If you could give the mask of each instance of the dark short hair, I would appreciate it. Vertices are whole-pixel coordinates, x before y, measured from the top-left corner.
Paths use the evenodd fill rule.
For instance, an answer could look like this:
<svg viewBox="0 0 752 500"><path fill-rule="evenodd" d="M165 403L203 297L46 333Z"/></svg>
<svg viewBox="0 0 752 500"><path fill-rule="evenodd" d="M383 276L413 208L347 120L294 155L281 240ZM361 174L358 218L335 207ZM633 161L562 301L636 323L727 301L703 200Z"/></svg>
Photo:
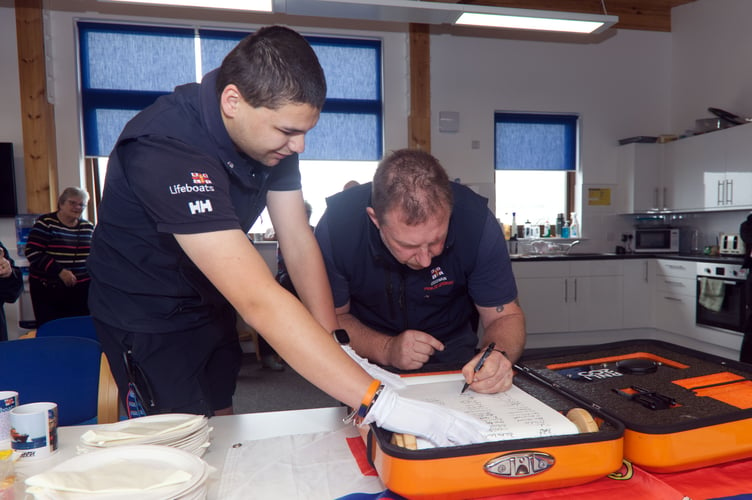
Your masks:
<svg viewBox="0 0 752 500"><path fill-rule="evenodd" d="M263 107L275 109L290 103L308 104L321 111L326 97L326 82L323 70L315 53L307 41L298 33L288 28L280 26L270 26L262 28L240 41L225 57L218 71L216 92L219 96L229 84L233 84L237 86L244 100L253 107Z"/></svg>
<svg viewBox="0 0 752 500"><path fill-rule="evenodd" d="M428 153L413 149L402 149L393 152L381 160L374 175L372 187L372 207L379 222L383 222L383 216L393 210L400 210L400 220L408 225L416 225L424 222L439 211L451 212L453 201L451 186L447 173L437 159Z"/></svg>

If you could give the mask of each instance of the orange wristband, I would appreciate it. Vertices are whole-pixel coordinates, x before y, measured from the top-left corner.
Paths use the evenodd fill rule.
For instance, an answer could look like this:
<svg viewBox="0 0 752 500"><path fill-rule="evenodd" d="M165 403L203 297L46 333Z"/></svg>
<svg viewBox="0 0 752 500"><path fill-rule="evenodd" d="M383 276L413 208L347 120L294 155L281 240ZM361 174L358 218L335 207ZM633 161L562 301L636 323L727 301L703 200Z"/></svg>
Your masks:
<svg viewBox="0 0 752 500"><path fill-rule="evenodd" d="M381 385L381 381L374 379L370 385L362 400L360 407L357 413L358 417L364 418L370 409L374 401L374 397Z"/></svg>

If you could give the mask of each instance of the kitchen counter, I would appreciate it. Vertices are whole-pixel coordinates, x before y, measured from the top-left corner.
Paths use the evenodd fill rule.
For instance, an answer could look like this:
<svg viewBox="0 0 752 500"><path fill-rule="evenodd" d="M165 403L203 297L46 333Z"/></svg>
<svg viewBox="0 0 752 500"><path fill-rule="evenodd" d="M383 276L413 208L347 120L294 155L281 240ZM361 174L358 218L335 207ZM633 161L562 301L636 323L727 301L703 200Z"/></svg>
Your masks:
<svg viewBox="0 0 752 500"><path fill-rule="evenodd" d="M623 254L611 253L578 253L574 252L569 254L511 254L510 257L513 262L540 261L574 261L583 260L638 259L653 258L702 262L734 264L742 264L743 260L743 256L730 256L726 255L710 256L702 254L680 254L658 253L627 253Z"/></svg>

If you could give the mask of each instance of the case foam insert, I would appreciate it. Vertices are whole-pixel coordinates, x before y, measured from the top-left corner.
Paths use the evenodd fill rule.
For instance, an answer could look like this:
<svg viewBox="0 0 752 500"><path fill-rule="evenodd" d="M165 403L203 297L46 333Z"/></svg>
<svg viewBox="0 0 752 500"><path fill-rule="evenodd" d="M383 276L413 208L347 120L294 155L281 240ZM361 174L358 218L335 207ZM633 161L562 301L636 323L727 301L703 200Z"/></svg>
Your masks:
<svg viewBox="0 0 752 500"><path fill-rule="evenodd" d="M535 374L554 384L562 390L594 404L624 423L626 427L643 432L663 433L673 432L752 417L752 410L727 403L716 398L698 395L698 390L689 382L684 388L673 381L709 376L728 373L741 380L752 380L752 366L662 342L649 340L638 340L593 346L561 349L560 354L534 355L524 356L519 363ZM641 353L652 355L641 359L663 358L683 366L678 368L668 363L658 362L654 373L622 373L617 369L616 361L590 362L604 358L634 359L634 355ZM637 402L614 392L614 390L629 390L633 385L675 399L676 405L663 409L650 409ZM752 400L752 383L746 381L741 385L727 385L728 389L749 391ZM551 365L574 364L573 367L550 369Z"/></svg>

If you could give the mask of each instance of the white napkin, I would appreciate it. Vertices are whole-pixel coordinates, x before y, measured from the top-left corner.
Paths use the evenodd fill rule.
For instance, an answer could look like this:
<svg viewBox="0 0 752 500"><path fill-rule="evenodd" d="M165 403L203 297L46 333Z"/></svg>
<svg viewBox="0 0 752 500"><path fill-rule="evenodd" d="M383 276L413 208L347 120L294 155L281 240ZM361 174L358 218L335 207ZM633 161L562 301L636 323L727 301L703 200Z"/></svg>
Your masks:
<svg viewBox="0 0 752 500"><path fill-rule="evenodd" d="M191 474L168 463L161 464L132 462L124 459L118 459L98 466L90 467L84 470L57 472L53 470L29 477L25 482L28 486L50 490L96 494L136 492L184 483L192 478ZM32 494L36 492L30 488L26 491Z"/></svg>
<svg viewBox="0 0 752 500"><path fill-rule="evenodd" d="M361 439L355 426L349 426L339 431L277 437L253 441L245 441L228 449L217 498L224 500L240 500L297 498L309 500L330 500L353 492L378 493L386 488L377 476L363 476L347 444L346 438L353 437Z"/></svg>
<svg viewBox="0 0 752 500"><path fill-rule="evenodd" d="M107 444L139 441L146 437L152 437L174 432L196 426L199 422L207 417L196 415L187 418L181 415L174 418L152 419L145 417L133 419L104 426L85 432L81 437L81 442L102 446Z"/></svg>

